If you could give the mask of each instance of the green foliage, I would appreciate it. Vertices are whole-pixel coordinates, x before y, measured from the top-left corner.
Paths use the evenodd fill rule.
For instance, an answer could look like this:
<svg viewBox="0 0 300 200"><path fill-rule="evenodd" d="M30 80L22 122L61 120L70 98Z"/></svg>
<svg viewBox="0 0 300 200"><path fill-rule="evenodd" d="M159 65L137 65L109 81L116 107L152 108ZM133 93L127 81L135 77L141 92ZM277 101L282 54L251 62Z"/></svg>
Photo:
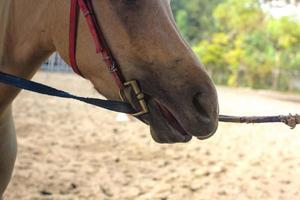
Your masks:
<svg viewBox="0 0 300 200"><path fill-rule="evenodd" d="M216 20L217 26L218 24L219 29L230 32L233 31L247 31L252 29L258 26L257 22L260 22L263 18L263 14L260 8L260 6L258 2L254 0L228 0L223 3L219 4L215 9L213 14Z"/></svg>
<svg viewBox="0 0 300 200"><path fill-rule="evenodd" d="M184 35L193 45L194 50L208 70L216 83L234 86L245 86L257 88L290 89L290 80L289 75L291 70L300 70L300 23L288 17L284 17L280 19L275 19L262 11L258 0L227 0L223 1L217 0L189 0L187 3L182 0L174 0L173 5L177 22Z"/></svg>
<svg viewBox="0 0 300 200"><path fill-rule="evenodd" d="M210 74L213 75L217 83L222 84L226 84L226 76L223 75L225 74L229 75L228 74L227 64L225 60L225 56L226 54L230 49L229 39L227 35L223 33L215 33L217 34L213 34L211 41L204 40L202 41L193 48L197 55L199 55L203 64L205 64ZM224 72L222 73L219 72Z"/></svg>
<svg viewBox="0 0 300 200"><path fill-rule="evenodd" d="M172 3L173 10L175 14L175 18L179 27L183 34L186 39L193 43L197 42L204 39L209 38L210 34L215 31L214 20L212 14L215 6L219 4L223 0L173 0Z"/></svg>

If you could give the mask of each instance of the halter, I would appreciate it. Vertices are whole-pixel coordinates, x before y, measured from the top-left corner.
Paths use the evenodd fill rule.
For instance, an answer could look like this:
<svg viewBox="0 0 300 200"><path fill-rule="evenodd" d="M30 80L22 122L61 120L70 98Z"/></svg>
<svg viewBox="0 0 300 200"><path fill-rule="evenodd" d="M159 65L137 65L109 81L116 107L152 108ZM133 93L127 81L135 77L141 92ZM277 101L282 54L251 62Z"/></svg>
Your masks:
<svg viewBox="0 0 300 200"><path fill-rule="evenodd" d="M132 115L137 117L145 114L149 112L145 99L145 95L143 94L141 89L137 81L135 80L128 81L126 82L124 77L121 72L120 68L107 44L107 43L97 20L93 9L92 0L71 0L70 15L69 45L69 54L70 64L74 72L78 74L83 77L83 75L79 69L76 60L76 47L77 35L78 23L79 9L83 14L89 27L90 32L93 38L96 49L96 54L101 54L102 58L106 65L120 91L119 93L122 100L126 101L125 94L124 96L123 92L125 88L132 88L132 89L139 104L140 110Z"/></svg>

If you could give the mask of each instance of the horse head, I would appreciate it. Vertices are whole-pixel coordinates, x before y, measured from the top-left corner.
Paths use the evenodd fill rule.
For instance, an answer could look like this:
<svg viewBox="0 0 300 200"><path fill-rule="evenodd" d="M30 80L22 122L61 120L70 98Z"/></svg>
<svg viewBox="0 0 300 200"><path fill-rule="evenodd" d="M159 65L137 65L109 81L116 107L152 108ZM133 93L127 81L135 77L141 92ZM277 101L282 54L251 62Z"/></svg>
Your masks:
<svg viewBox="0 0 300 200"><path fill-rule="evenodd" d="M140 118L150 125L151 134L155 141L162 143L187 142L194 136L200 139L210 138L216 130L218 123L218 106L217 93L212 81L189 46L180 34L177 28L171 11L170 0L112 0L93 1L93 8L97 19L107 43L119 65L126 80L137 80L145 96L150 112ZM97 90L107 98L117 100L119 99L119 92L110 74L105 67L99 55L95 53L93 40L83 16L79 15L79 21L77 39L77 63L82 74L91 81ZM53 34L53 41L56 48L63 58L68 61L68 19L66 12L70 6L67 1L59 1L57 3L57 16L54 21L56 29ZM131 100L132 95L130 91L125 94L135 107L136 103Z"/></svg>

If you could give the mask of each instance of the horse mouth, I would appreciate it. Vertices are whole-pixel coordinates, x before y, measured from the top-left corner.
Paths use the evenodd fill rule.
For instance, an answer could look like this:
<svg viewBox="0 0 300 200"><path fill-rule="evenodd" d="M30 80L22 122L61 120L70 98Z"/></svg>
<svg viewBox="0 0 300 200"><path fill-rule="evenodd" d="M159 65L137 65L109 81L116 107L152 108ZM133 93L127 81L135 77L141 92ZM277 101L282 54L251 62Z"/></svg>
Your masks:
<svg viewBox="0 0 300 200"><path fill-rule="evenodd" d="M167 143L186 142L190 141L192 138L184 129L180 124L173 114L170 111L167 107L162 104L157 100L153 100L149 102L149 107L151 115L151 116L155 118L150 120L151 134L153 138L156 142L163 143Z"/></svg>
<svg viewBox="0 0 300 200"><path fill-rule="evenodd" d="M152 137L156 142L161 143L185 143L191 140L194 135L185 130L184 125L180 123L179 117L184 117L175 114L176 110L171 109L160 101L146 93L145 97L148 107L149 113L143 115L137 118L150 126L150 130ZM130 92L127 98L127 101L132 103L131 104L135 110L139 110L140 106L138 102L134 100L135 96L133 92ZM208 134L201 134L201 136L197 135L196 137L201 140L207 139L213 135L213 133Z"/></svg>
<svg viewBox="0 0 300 200"><path fill-rule="evenodd" d="M173 115L167 115L167 112L165 108L155 100L152 99L148 101L149 114L147 115L148 121L150 128L151 135L154 140L155 141L159 143L184 143L189 141L193 138L191 136L187 134L178 122L174 120Z"/></svg>
<svg viewBox="0 0 300 200"><path fill-rule="evenodd" d="M148 100L148 105L150 112L148 121L150 126L151 134L154 140L159 143L185 143L191 140L193 136L189 134L183 127L176 118L174 114L164 105L157 100L152 98ZM197 137L200 139L205 139L210 137L212 135L207 135L209 136L201 137Z"/></svg>

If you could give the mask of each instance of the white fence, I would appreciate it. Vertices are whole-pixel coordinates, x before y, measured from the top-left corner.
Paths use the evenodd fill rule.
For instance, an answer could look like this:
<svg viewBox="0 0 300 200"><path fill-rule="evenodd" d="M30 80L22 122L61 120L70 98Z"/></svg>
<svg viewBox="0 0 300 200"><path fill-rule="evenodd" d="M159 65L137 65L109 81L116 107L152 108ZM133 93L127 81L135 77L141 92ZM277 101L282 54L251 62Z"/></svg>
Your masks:
<svg viewBox="0 0 300 200"><path fill-rule="evenodd" d="M72 72L72 68L63 61L60 56L56 53L52 54L49 59L42 65L41 69L45 71L56 72Z"/></svg>

